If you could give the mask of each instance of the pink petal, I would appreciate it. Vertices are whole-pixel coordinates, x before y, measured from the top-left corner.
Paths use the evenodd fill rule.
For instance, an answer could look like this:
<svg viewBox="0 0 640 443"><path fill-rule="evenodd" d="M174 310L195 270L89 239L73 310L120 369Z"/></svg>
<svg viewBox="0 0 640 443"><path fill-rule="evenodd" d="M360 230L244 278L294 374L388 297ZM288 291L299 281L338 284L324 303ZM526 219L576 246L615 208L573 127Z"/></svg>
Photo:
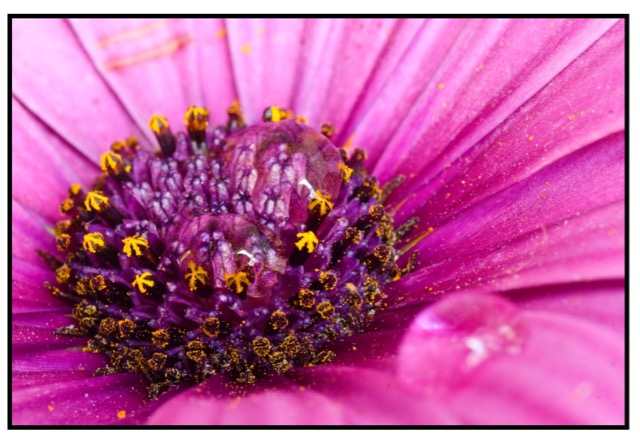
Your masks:
<svg viewBox="0 0 640 443"><path fill-rule="evenodd" d="M318 125L327 121L333 123L339 130L343 129L353 107L357 105L360 95L379 64L392 63L396 56L396 51L401 52L403 47L410 42L412 29L420 25L420 21L388 19L361 19L355 20L344 19L331 22L322 21L309 39L307 58L303 58L300 72L299 85L293 107L296 112L307 117L312 125ZM408 32L399 30L406 27Z"/></svg>
<svg viewBox="0 0 640 443"><path fill-rule="evenodd" d="M193 25L195 33L195 43L198 55L198 66L194 77L201 85L203 99L202 104L210 110L210 122L217 124L226 123L227 119L226 108L238 97L235 84L228 44L228 33L223 19L206 19L200 18L193 21Z"/></svg>
<svg viewBox="0 0 640 443"><path fill-rule="evenodd" d="M36 266L42 267L46 267L44 260L35 252L39 249L54 255L57 254L54 236L45 229L46 223L37 213L31 212L24 208L19 202L12 200L12 257L18 258Z"/></svg>
<svg viewBox="0 0 640 443"><path fill-rule="evenodd" d="M624 23L618 23L520 108L497 126L485 128L481 139L476 137L464 143L448 132L459 126L443 117L438 122L436 130L445 132L441 134L428 131L417 143L405 138L424 125L424 117L415 121L411 130L400 128L397 133L401 139L390 143L385 152L389 162L382 157L375 171L383 181L400 173L408 175L410 179L404 187L396 192L395 202L411 192L412 202L424 202L423 217L436 225L473 204L522 179L567 154L624 129ZM452 103L450 114L466 116L477 112ZM486 90L465 84L463 89L484 94ZM488 117L484 113L477 113L478 124ZM503 84L492 77L492 83Z"/></svg>
<svg viewBox="0 0 640 443"><path fill-rule="evenodd" d="M398 282L398 288L388 290L398 296L403 296L405 284L435 294L465 286L490 284L501 289L597 278L615 278L624 276L624 134L616 134L566 157L545 168L527 179L486 199L438 227L419 244L421 269L408 278Z"/></svg>
<svg viewBox="0 0 640 443"><path fill-rule="evenodd" d="M145 418L149 410L159 404L150 402L143 390L144 383L139 376L131 374L116 374L111 376L93 377L85 379L60 380L52 383L15 390L13 394L13 425L43 424L59 425L124 424L136 423Z"/></svg>
<svg viewBox="0 0 640 443"><path fill-rule="evenodd" d="M12 100L13 122L12 143L13 147L12 166L14 173L12 177L12 196L26 208L40 215L53 223L61 218L59 205L67 196L67 189L73 182L90 183L97 177L99 171L95 163L91 163L71 147L54 132L45 126L18 101Z"/></svg>
<svg viewBox="0 0 640 443"><path fill-rule="evenodd" d="M40 118L70 144L92 159L108 148L113 141L133 135L140 136L140 131L96 71L67 23L61 20L13 19L12 24L12 64L13 94L32 112Z"/></svg>
<svg viewBox="0 0 640 443"><path fill-rule="evenodd" d="M401 347L398 362L398 377L405 383L442 398L465 423L484 424L622 424L624 415L624 340L605 329L573 317L545 312L526 311L519 313L513 305L498 297L467 294L452 296L427 308L414 321Z"/></svg>
<svg viewBox="0 0 640 443"><path fill-rule="evenodd" d="M297 379L307 389L317 390L343 407L342 424L387 425L402 425L419 424L424 425L447 424L455 424L459 421L448 411L444 403L421 395L412 387L407 387L394 378L391 373L363 368L349 368L332 365L303 369Z"/></svg>
<svg viewBox="0 0 640 443"><path fill-rule="evenodd" d="M38 266L15 257L12 257L12 274L11 278L12 288L12 313L24 313L39 312L58 311L65 310L69 313L69 306L66 302L54 297L44 288L43 283L46 281L54 281L55 279L53 271L49 269Z"/></svg>
<svg viewBox="0 0 640 443"><path fill-rule="evenodd" d="M342 411L341 405L330 399L311 390L303 390L292 384L287 387L276 390L269 390L258 393L235 397L219 393L225 391L224 387L215 386L221 382L214 377L205 382L176 396L159 407L149 420L148 424L177 425L303 425L341 423Z"/></svg>
<svg viewBox="0 0 640 443"><path fill-rule="evenodd" d="M624 280L605 280L580 283L573 283L535 288L517 289L505 294L520 306L529 310L547 311L566 315L592 322L601 327L609 329L620 337L625 333L625 313Z"/></svg>
<svg viewBox="0 0 640 443"><path fill-rule="evenodd" d="M614 22L610 20L493 20L451 21L443 30L431 29L431 33L437 33L437 37L425 33L414 47L429 45L432 39L444 46L445 54L430 50L434 57L426 57L427 63L418 69L418 63L412 61L421 59L418 54L412 55L391 76L384 89L355 129L354 142L368 149L372 165L384 154L385 161L396 162L398 153L419 155L431 159L444 152L452 152L447 158L457 158L512 114L602 35ZM385 164L380 164L379 171L390 175L394 172ZM435 25L442 25L443 21L438 20ZM458 35L460 25L463 31ZM453 43L451 37L458 37Z"/></svg>
<svg viewBox="0 0 640 443"><path fill-rule="evenodd" d="M297 67L304 44L305 28L310 22L297 19L230 19L226 21L231 59L238 92L243 111L248 121L253 123L260 121L263 110L270 105L274 105L289 108L295 86L299 80Z"/></svg>
<svg viewBox="0 0 640 443"><path fill-rule="evenodd" d="M75 19L70 23L98 71L117 95L138 124L152 138L150 130L146 129L150 116L155 113L166 115L173 130L179 130L184 127L184 113L191 104L202 104L200 79L197 74L198 56L194 41L196 37L192 21L163 19Z"/></svg>

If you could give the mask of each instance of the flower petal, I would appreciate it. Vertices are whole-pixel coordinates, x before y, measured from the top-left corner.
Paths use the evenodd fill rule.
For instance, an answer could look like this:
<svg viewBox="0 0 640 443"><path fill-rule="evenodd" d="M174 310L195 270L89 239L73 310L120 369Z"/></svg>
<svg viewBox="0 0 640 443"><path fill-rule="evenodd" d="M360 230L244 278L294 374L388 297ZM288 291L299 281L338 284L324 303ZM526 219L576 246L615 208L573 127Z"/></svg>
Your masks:
<svg viewBox="0 0 640 443"><path fill-rule="evenodd" d="M342 414L341 406L331 399L310 390L303 391L297 386L291 384L278 390L269 390L245 396L231 397L224 393L226 389L217 385L222 383L214 377L196 387L179 394L159 407L149 420L148 424L175 425L303 425L340 423Z"/></svg>
<svg viewBox="0 0 640 443"><path fill-rule="evenodd" d="M353 108L380 61L387 61L385 56L396 51L395 46L401 51L403 46L410 43L412 30L421 25L421 20L373 19L365 19L352 20L344 19L321 24L310 38L308 59L303 59L303 63L308 60L300 69L300 83L294 103L295 111L307 117L313 126L329 121L342 131ZM399 30L406 27L408 32ZM391 60L395 59L392 53Z"/></svg>
<svg viewBox="0 0 640 443"><path fill-rule="evenodd" d="M444 395L449 406L465 423L500 424L620 424L624 421L624 347L621 338L591 323L563 315L531 311L518 313L513 305L497 297L467 294L452 296L427 308L414 321L401 348L398 360L398 375L401 380L434 395Z"/></svg>
<svg viewBox="0 0 640 443"><path fill-rule="evenodd" d="M311 22L297 19L230 19L226 21L229 43L229 47L238 93L243 111L248 121L254 123L260 121L263 110L270 105L274 105L289 108L291 105L292 95L298 80L297 66L304 44L305 27Z"/></svg>
<svg viewBox="0 0 640 443"><path fill-rule="evenodd" d="M130 424L145 418L148 411L158 405L149 401L142 388L144 383L137 374L117 374L108 376L56 381L52 383L15 390L12 397L13 403L13 425L47 424L62 425Z"/></svg>
<svg viewBox="0 0 640 443"><path fill-rule="evenodd" d="M525 180L504 190L472 207L435 229L418 244L422 269L389 290L397 295L403 295L405 284L434 294L471 285L490 284L501 289L598 278L615 278L624 276L624 134L616 134L559 160Z"/></svg>
<svg viewBox="0 0 640 443"><path fill-rule="evenodd" d="M482 138L463 143L448 132L457 126L441 118L436 127L446 134L428 133L417 143L401 139L399 145L392 141L385 152L389 162L382 158L375 170L382 182L402 172L410 178L393 194L388 204L392 206L410 193L412 203L420 202L424 209L422 215L433 224L439 224L475 203L525 178L565 155L624 129L624 23L619 22L525 104L496 127L486 128ZM452 104L455 114L468 115L471 111ZM416 132L400 128L397 133L400 137ZM465 84L465 90L485 92ZM477 113L478 120L487 119L486 113ZM413 125L425 125L422 117ZM412 148L403 151L404 146ZM412 209L410 203L405 209Z"/></svg>
<svg viewBox="0 0 640 443"><path fill-rule="evenodd" d="M609 329L620 336L624 335L625 327L625 313L624 280L603 280L564 284L531 288L517 289L504 293L521 307L529 310L546 311L570 316L595 323L601 327Z"/></svg>
<svg viewBox="0 0 640 443"><path fill-rule="evenodd" d="M211 19L197 18L193 23L195 34L195 43L198 55L198 67L194 79L201 84L203 100L202 104L210 110L210 121L220 124L227 121L226 107L230 105L234 99L238 99L228 44L228 34L224 19Z"/></svg>
<svg viewBox="0 0 640 443"><path fill-rule="evenodd" d="M66 21L53 19L12 19L12 80L13 93L24 105L64 139L89 158L94 158L110 146L113 141L133 135L140 136L141 132L108 87L102 80L86 55Z"/></svg>
<svg viewBox="0 0 640 443"><path fill-rule="evenodd" d="M55 242L53 236L45 229L46 223L39 215L26 209L16 200L12 200L12 257L18 258L36 266L43 267L47 267L43 259L37 254L37 250L42 250L54 255L56 254Z"/></svg>
<svg viewBox="0 0 640 443"><path fill-rule="evenodd" d="M197 69L198 63L193 22L185 20L155 19L74 19L71 24L98 71L115 92L136 121L152 139L147 123L152 114L157 113L165 115L173 129L184 128L184 113L191 104L202 104L202 97Z"/></svg>
<svg viewBox="0 0 640 443"><path fill-rule="evenodd" d="M59 205L66 197L68 186L75 182L89 183L97 177L99 171L96 165L88 161L80 155L55 133L38 121L15 97L12 101L13 120L12 143L14 148L12 152L12 167L18 172L12 175L12 197L26 208L39 214L52 223L60 218Z"/></svg>
<svg viewBox="0 0 640 443"><path fill-rule="evenodd" d="M57 312L63 310L69 311L69 305L61 300L54 297L43 287L43 282L50 280L54 280L54 273L50 269L35 265L19 258L12 257L12 303L11 307L14 314L26 314L34 312Z"/></svg>

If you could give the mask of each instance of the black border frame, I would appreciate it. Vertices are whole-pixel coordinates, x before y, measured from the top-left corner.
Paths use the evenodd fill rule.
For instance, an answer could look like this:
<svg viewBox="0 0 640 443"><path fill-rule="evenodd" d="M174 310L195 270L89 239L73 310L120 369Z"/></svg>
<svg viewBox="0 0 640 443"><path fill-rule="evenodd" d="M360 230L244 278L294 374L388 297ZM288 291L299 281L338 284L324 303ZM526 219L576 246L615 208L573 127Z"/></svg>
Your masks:
<svg viewBox="0 0 640 443"><path fill-rule="evenodd" d="M207 426L189 425L20 425L12 424L12 320L12 297L8 297L7 341L8 357L7 379L8 395L7 409L9 430L22 429L209 429L524 429L528 430L541 429L567 429L590 430L594 429L629 430L630 404L629 345L630 338L629 329L630 324L629 289L630 268L629 259L630 248L629 233L630 135L629 107L630 103L630 14L424 14L298 14L208 14L204 15L180 14L7 14L8 65L8 84L7 105L8 109L7 156L9 168L7 177L8 201L8 214L12 214L12 100L12 23L13 19L34 18L44 19L67 18L270 18L496 18L554 18L617 18L625 21L625 208L625 342L625 423L621 425L378 425L231 425L211 425ZM8 274L12 269L12 236L8 237ZM9 278L7 284L8 294L12 293ZM8 220L7 227L12 223Z"/></svg>

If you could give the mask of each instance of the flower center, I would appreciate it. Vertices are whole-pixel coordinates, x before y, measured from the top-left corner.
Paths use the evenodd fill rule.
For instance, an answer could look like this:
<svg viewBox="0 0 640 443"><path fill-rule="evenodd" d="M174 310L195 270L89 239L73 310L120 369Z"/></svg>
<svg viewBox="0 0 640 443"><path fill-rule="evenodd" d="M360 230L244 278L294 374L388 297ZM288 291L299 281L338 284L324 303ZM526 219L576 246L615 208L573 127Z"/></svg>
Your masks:
<svg viewBox="0 0 640 443"><path fill-rule="evenodd" d="M157 154L141 149L136 139L116 143L101 158L102 175L90 191L73 184L60 210L69 217L55 227L57 248L67 254L64 263L49 255L45 258L56 267L57 285L46 284L53 294L73 302L75 325L57 330L57 334L89 337L85 351L107 354L108 364L96 373L137 372L149 379L149 393L152 398L181 383L197 383L217 373L227 377L233 385L249 384L272 373L286 373L296 367L323 364L335 358L330 342L363 331L377 310L384 306L383 285L412 270L415 254L404 268L399 268L394 243L409 227L393 228L393 220L382 204L383 191L363 167L364 152L356 149L350 157L328 139L333 129L327 124L319 133L285 110L272 106L265 111L263 123L246 127L237 103L229 109L229 123L214 128L209 126L207 109L192 107L185 114L186 133L172 133L164 116L153 116L150 123L161 149Z"/></svg>

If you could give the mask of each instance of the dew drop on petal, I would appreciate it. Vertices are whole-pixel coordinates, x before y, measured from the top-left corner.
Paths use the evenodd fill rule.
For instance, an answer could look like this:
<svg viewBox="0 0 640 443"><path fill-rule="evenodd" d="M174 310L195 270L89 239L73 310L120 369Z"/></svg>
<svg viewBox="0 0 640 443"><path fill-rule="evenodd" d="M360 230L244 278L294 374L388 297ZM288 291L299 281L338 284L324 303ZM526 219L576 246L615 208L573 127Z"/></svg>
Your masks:
<svg viewBox="0 0 640 443"><path fill-rule="evenodd" d="M507 300L491 295L463 294L452 296L436 303L422 311L413 321L400 347L397 365L398 376L406 385L428 392L444 392L468 382L476 372L493 359L518 355L525 344L526 328L518 313L517 308Z"/></svg>

